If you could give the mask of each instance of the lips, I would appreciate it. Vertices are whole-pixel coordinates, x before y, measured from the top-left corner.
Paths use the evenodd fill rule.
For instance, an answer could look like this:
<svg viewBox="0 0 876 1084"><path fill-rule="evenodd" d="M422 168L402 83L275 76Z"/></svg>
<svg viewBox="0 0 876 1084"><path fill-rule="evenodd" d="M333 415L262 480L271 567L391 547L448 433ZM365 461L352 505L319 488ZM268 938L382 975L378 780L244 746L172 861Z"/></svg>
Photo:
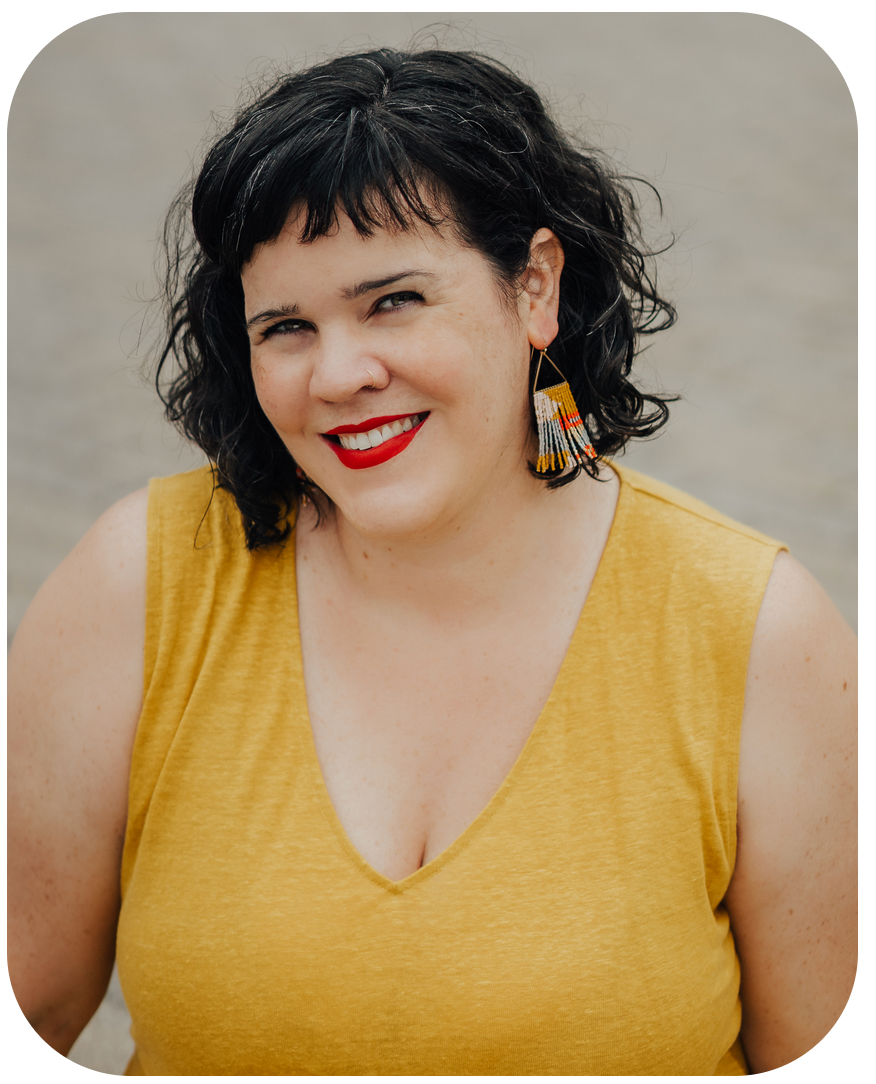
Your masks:
<svg viewBox="0 0 876 1084"><path fill-rule="evenodd" d="M401 453L412 441L422 427L428 416L428 412L421 414L405 414L373 418L359 424L340 426L322 435L323 439L337 456L343 465L351 469L364 469L384 463ZM342 447L339 437L345 435L373 433L390 426L393 435L382 434L382 442L373 447L363 448ZM397 433L399 426L392 423L404 424L407 419L414 423L410 429Z"/></svg>

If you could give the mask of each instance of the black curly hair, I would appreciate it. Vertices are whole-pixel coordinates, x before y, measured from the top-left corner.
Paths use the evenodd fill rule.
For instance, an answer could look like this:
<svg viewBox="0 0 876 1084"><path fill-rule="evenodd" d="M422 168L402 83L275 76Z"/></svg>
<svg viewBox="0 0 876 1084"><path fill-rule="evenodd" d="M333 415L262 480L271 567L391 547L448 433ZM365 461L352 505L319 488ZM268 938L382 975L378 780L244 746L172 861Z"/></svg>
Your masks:
<svg viewBox="0 0 876 1084"><path fill-rule="evenodd" d="M406 229L416 220L440 228L445 208L459 237L489 259L499 282L511 292L528 264L531 238L541 226L553 230L564 248L558 333L550 354L566 376L599 457L620 451L630 438L652 436L667 420L670 397L639 391L629 378L639 338L670 326L676 317L672 305L658 295L641 231L635 190L597 150L575 146L551 118L537 92L501 63L475 53L438 50L403 52L386 48L342 57L281 77L242 110L209 150L199 174L174 200L165 227L167 331L154 378L170 419L212 459L217 484L233 494L243 518L249 549L280 542L288 535L290 514L305 493L319 500L262 411L254 390L240 274L257 245L278 237L293 207L304 207L303 243L329 233L340 209L363 236L385 226ZM567 484L583 469L579 466L546 480L551 487ZM584 468L597 477L598 463L588 460Z"/></svg>

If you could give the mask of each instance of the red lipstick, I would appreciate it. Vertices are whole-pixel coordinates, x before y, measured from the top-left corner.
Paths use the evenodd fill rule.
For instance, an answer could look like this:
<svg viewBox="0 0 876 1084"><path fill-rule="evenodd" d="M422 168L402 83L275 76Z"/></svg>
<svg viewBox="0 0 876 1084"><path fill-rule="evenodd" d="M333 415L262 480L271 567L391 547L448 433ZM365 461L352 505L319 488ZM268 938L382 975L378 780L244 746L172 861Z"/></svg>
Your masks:
<svg viewBox="0 0 876 1084"><path fill-rule="evenodd" d="M337 456L343 465L351 469L364 469L384 463L404 451L418 433L428 416L426 413L417 425L410 430L387 440L377 447L361 450L344 448L340 444L326 438L343 434L366 432L379 426L409 417L410 413L371 419L358 425L341 426L325 434L321 434L323 439Z"/></svg>

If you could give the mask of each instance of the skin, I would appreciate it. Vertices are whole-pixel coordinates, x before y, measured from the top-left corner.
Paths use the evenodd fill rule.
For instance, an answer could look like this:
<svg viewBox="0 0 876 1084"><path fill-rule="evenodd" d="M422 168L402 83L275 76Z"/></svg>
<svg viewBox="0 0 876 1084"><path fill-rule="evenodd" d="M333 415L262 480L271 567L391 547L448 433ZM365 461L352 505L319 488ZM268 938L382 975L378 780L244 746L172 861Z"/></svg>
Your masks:
<svg viewBox="0 0 876 1084"><path fill-rule="evenodd" d="M294 218L276 241L257 250L243 274L254 378L261 405L298 463L335 502L318 530L306 508L297 532L300 621L309 713L326 786L350 839L368 862L393 880L408 875L448 846L481 811L515 760L554 682L605 545L618 495L613 473L604 485L585 478L552 493L525 471L533 450L526 405L529 352L553 341L563 253L553 233L540 229L533 239L531 264L513 301L502 295L487 262L448 233L380 231L363 240L344 219L330 236L301 246ZM110 508L44 585L22 623L10 656L10 975L25 1017L50 1045L65 1054L103 997L112 967L131 750L142 698L146 500L142 490ZM743 1040L752 1071L765 1071L797 1058L826 1035L846 1004L855 969L854 637L822 590L792 557L778 557L757 622L751 650L740 756L738 858L727 902L742 964ZM405 452L378 468L353 472L340 464L320 433L374 416L427 412L429 420ZM411 270L419 272L382 287L354 289ZM535 671L527 646L535 639L545 648ZM553 565L538 559L551 537Z"/></svg>
<svg viewBox="0 0 876 1084"><path fill-rule="evenodd" d="M483 809L515 761L553 685L607 538L617 496L616 478L550 492L525 469L534 454L526 409L530 343L545 344L556 335L557 284L564 256L550 231L536 233L526 287L514 303L502 297L486 260L449 236L384 232L366 241L344 222L337 234L309 246L298 245L295 221L274 244L263 246L242 276L251 331L253 376L262 407L299 464L335 501L336 510L322 530L297 532L298 584L308 709L326 786L349 837L365 859L388 878L399 881L447 847ZM319 434L376 416L427 412L430 417L406 452L376 470L353 471L343 466ZM414 269L418 273L354 297L344 296L348 286ZM542 559L545 537L551 537L556 561L548 568ZM296 317L254 319L296 304ZM546 646L533 660L533 639Z"/></svg>
<svg viewBox="0 0 876 1084"><path fill-rule="evenodd" d="M811 574L784 552L778 555L759 615L751 649L741 741L738 792L738 856L726 902L742 967L743 1041L751 1068L762 1073L800 1057L828 1033L845 1006L854 983L857 947L856 638Z"/></svg>

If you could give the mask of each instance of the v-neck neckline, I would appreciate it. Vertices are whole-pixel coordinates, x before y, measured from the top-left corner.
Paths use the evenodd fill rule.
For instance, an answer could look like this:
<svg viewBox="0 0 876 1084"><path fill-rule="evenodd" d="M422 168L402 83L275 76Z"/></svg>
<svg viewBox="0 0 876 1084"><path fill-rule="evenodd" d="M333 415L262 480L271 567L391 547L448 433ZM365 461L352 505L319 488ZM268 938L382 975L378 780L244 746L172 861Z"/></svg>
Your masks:
<svg viewBox="0 0 876 1084"><path fill-rule="evenodd" d="M616 464L606 464L617 475L619 488L611 526L592 581L552 688L520 752L499 786L478 814L448 846L423 866L400 880L391 880L368 863L351 841L331 800L317 753L306 695L298 603L296 543L294 529L289 540L291 576L284 576L287 610L292 616L290 651L296 686L300 688L301 710L292 713L296 724L300 727L301 745L310 782L331 830L352 862L366 878L390 893L400 894L431 877L442 869L482 831L504 803L549 726L551 710L567 683L572 658L583 654L580 647L587 630L599 625L590 619L598 606L599 595L618 546L618 538L627 509L629 486Z"/></svg>

